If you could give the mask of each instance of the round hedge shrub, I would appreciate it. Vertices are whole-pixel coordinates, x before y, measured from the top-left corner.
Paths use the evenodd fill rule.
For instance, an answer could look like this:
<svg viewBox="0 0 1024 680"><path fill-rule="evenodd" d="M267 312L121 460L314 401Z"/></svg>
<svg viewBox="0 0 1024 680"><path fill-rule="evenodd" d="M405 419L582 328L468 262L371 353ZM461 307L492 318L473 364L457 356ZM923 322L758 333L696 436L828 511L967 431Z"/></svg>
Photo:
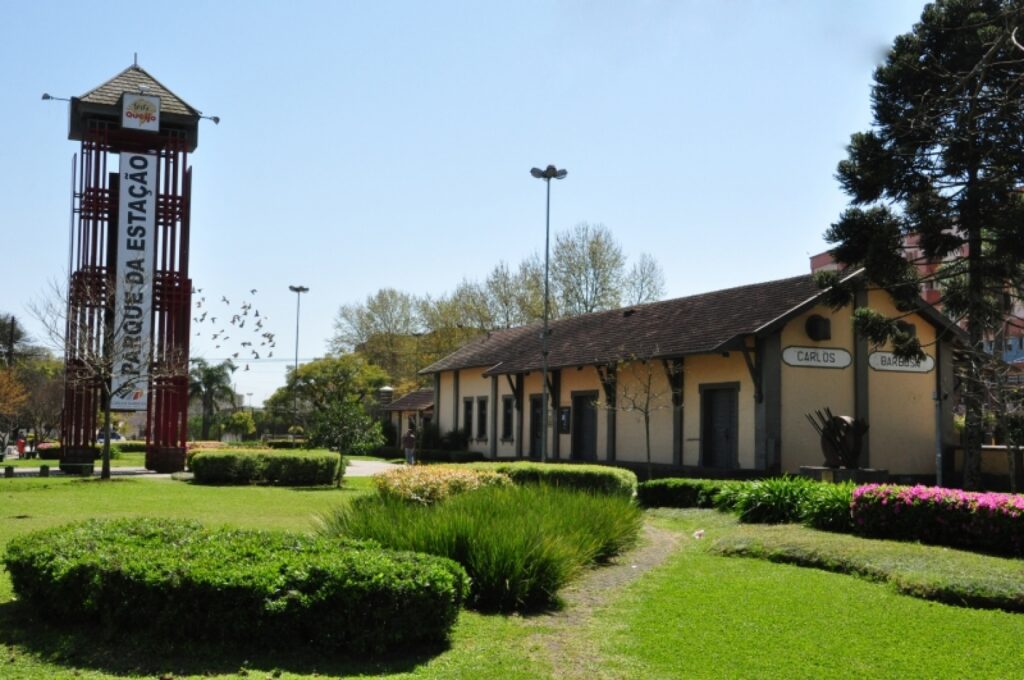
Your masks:
<svg viewBox="0 0 1024 680"><path fill-rule="evenodd" d="M226 449L208 451L200 450L191 456L190 467L195 476L195 482L203 484L259 484L293 486L326 485L334 483L339 477L340 456L336 453L325 451L281 450L257 449Z"/></svg>
<svg viewBox="0 0 1024 680"><path fill-rule="evenodd" d="M200 637L210 641L279 646L297 644L348 652L378 652L400 645L445 641L470 586L463 568L450 560L422 554L384 550L371 542L341 541L299 534L229 529L207 529L197 523L156 519L121 519L80 523L19 536L10 541L4 560L19 598L51 621L104 625L109 632L130 634L143 629L161 637L184 640Z"/></svg>

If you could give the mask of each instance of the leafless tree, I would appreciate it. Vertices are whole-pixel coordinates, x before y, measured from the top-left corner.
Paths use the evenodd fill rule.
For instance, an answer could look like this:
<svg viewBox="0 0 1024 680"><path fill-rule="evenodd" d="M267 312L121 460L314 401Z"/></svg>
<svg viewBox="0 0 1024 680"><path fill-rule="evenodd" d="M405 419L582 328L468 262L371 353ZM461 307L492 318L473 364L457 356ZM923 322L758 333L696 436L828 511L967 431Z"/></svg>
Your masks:
<svg viewBox="0 0 1024 680"><path fill-rule="evenodd" d="M552 258L551 275L565 314L570 316L618 307L621 301L621 284L625 259L610 230L602 224L591 225L584 222L556 236Z"/></svg>
<svg viewBox="0 0 1024 680"><path fill-rule="evenodd" d="M664 274L654 257L647 253L642 253L633 265L624 280L624 293L625 301L629 304L641 304L660 300L665 294Z"/></svg>
<svg viewBox="0 0 1024 680"><path fill-rule="evenodd" d="M132 359L138 366L138 374L114 386L115 377L124 374L117 368L124 365L127 356L134 352L134 344L124 324L117 328L114 321L124 309L123 300L118 300L109 282L97 287L84 286L76 292L75 311L70 314L69 293L61 284L52 281L47 294L30 305L30 312L43 328L50 348L65 356L69 354L74 358L66 367L65 378L68 385L97 391L103 416L102 479L110 479L110 453L112 400L116 396L124 396L137 389L145 388L151 379L188 374L187 356L167 355L154 362L151 349Z"/></svg>

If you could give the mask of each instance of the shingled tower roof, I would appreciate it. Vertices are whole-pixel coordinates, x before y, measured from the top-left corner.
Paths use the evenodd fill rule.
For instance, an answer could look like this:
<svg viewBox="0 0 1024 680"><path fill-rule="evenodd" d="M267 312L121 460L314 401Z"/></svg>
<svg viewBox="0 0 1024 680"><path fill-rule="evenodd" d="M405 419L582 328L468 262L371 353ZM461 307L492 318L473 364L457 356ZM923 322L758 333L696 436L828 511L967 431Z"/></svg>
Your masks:
<svg viewBox="0 0 1024 680"><path fill-rule="evenodd" d="M72 97L69 109L69 140L84 140L91 134L90 130L104 129L103 136L116 149L151 147L154 140L165 140L171 137L184 138L187 152L193 152L198 144L198 124L203 113L187 103L137 64L133 64L109 80L78 97ZM139 132L121 127L123 97L125 93L139 94L160 98L160 134L155 136L154 131Z"/></svg>
<svg viewBox="0 0 1024 680"><path fill-rule="evenodd" d="M159 96L161 112L186 116L199 116L201 112L194 108L168 89L140 66L132 65L114 77L78 98L84 103L102 105L115 106L119 104L123 92L142 93L152 96Z"/></svg>

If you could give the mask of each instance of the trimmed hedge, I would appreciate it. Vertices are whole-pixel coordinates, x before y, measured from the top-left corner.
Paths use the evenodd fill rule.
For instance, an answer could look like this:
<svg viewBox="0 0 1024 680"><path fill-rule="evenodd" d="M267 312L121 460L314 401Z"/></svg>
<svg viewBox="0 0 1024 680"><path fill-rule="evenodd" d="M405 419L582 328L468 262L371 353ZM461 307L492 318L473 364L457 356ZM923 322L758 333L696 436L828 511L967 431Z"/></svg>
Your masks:
<svg viewBox="0 0 1024 680"><path fill-rule="evenodd" d="M306 443L305 437L298 436L295 440L285 439L273 439L265 441L265 446L268 448L277 450L286 449L300 449L304 447Z"/></svg>
<svg viewBox="0 0 1024 680"><path fill-rule="evenodd" d="M852 531L850 504L854 487L852 483L836 484L815 482L794 476L770 479L746 481L675 478L658 479L641 483L638 487L638 500L643 507L710 508L737 512L743 522L801 522L808 526L823 530L846 532Z"/></svg>
<svg viewBox="0 0 1024 680"><path fill-rule="evenodd" d="M487 462L485 463L472 463L467 466L472 469L487 470L505 474L517 485L542 483L548 485L598 493L624 496L630 498L636 493L637 483L636 475L632 471L621 468L597 465L520 462Z"/></svg>
<svg viewBox="0 0 1024 680"><path fill-rule="evenodd" d="M129 453L145 453L146 449L146 441L130 440L125 441L111 442L111 452L113 457L115 450L118 454Z"/></svg>
<svg viewBox="0 0 1024 680"><path fill-rule="evenodd" d="M156 519L93 520L23 535L10 540L4 560L19 598L51 621L104 625L109 632L132 634L141 629L158 636L187 641L199 638L215 641L280 646L309 643L335 651L375 652L416 643L446 640L470 586L464 570L452 561L428 555L384 550L369 542L340 541L306 535L235 529L206 529L197 523Z"/></svg>
<svg viewBox="0 0 1024 680"><path fill-rule="evenodd" d="M300 450L288 451L227 449L211 451L197 451L191 458L189 465L195 476L195 482L205 484L260 484L294 486L322 485L333 484L344 473L341 456L334 452Z"/></svg>
<svg viewBox="0 0 1024 680"><path fill-rule="evenodd" d="M872 537L917 541L1016 557L1024 556L1024 495L1000 493L980 493L937 487L869 484L856 488L852 495L851 509L854 531Z"/></svg>
<svg viewBox="0 0 1024 680"><path fill-rule="evenodd" d="M637 488L637 497L640 504L646 508L661 507L686 508L708 508L719 507L715 501L727 487L741 485L745 483L730 480L678 478L663 478L640 483Z"/></svg>
<svg viewBox="0 0 1024 680"><path fill-rule="evenodd" d="M62 448L59 444L52 444L44 443L37 446L35 455L40 459L45 460L58 460L61 458Z"/></svg>

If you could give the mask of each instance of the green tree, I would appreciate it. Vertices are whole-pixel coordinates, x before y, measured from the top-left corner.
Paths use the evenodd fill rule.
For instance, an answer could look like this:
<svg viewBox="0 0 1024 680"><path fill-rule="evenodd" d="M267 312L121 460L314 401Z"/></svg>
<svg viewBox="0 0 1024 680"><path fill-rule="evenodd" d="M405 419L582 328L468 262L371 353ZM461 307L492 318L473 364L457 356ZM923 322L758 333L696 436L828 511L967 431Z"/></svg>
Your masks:
<svg viewBox="0 0 1024 680"><path fill-rule="evenodd" d="M27 399L27 393L12 369L6 368L0 368L0 445L7 446L9 434L16 421L18 413Z"/></svg>
<svg viewBox="0 0 1024 680"><path fill-rule="evenodd" d="M64 367L62 362L52 357L21 360L15 368L15 372L26 391L26 399L18 413L19 423L33 431L37 443L51 436L58 430L63 407L64 391Z"/></svg>
<svg viewBox="0 0 1024 680"><path fill-rule="evenodd" d="M298 403L298 418L310 445L333 447L344 453L355 453L381 445L380 424L372 417L371 410L376 403L376 392L387 383L387 374L379 367L371 364L358 353L333 355L311 361L290 372L285 386L278 389L266 403L267 410L272 413L293 408Z"/></svg>
<svg viewBox="0 0 1024 680"><path fill-rule="evenodd" d="M252 414L246 410L236 410L226 417L223 421L223 431L236 435L240 438L244 439L256 433L256 424Z"/></svg>
<svg viewBox="0 0 1024 680"><path fill-rule="evenodd" d="M32 340L23 326L14 315L0 314L0 363L9 367L15 365L20 361L25 360L48 357L49 353L45 348L31 344Z"/></svg>
<svg viewBox="0 0 1024 680"><path fill-rule="evenodd" d="M367 297L364 303L341 306L335 321L335 333L330 342L331 350L336 353L359 351L375 364L382 367L389 375L397 376L415 372L419 368L412 364L416 334L420 331L420 322L417 313L417 302L415 296L390 288L384 288Z"/></svg>
<svg viewBox="0 0 1024 680"><path fill-rule="evenodd" d="M852 135L848 158L839 164L838 178L853 204L825 234L837 261L866 267L868 280L893 294L903 312L912 309L921 280L915 267L902 256L907 236L914 234L926 261L946 260L948 265L929 277L945 287L945 312L966 322L970 345L963 368L962 393L965 410L965 486L976 489L980 483L980 454L986 363L990 361L982 343L1004 320L1002 299L1020 297L1024 254L1024 201L1020 192L1024 173L1024 110L1021 106L1024 58L1009 39L1024 10L1021 0L941 0L926 6L919 22L910 33L897 37L884 63L875 72L872 95L873 129ZM892 342L897 353L909 356L922 354L921 345L893 319L865 308L854 312L858 330L876 344ZM834 304L849 302L852 290L836 290ZM837 276L824 277L823 285L836 284Z"/></svg>
<svg viewBox="0 0 1024 680"><path fill-rule="evenodd" d="M210 427L214 416L219 407L224 404L234 405L235 395L232 385L232 375L236 367L229 359L216 365L211 365L202 358L192 359L192 367L189 373L189 399L200 403L202 416L201 427L201 439L207 440L210 435Z"/></svg>

